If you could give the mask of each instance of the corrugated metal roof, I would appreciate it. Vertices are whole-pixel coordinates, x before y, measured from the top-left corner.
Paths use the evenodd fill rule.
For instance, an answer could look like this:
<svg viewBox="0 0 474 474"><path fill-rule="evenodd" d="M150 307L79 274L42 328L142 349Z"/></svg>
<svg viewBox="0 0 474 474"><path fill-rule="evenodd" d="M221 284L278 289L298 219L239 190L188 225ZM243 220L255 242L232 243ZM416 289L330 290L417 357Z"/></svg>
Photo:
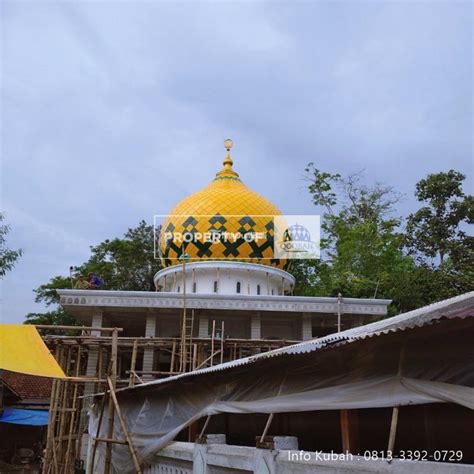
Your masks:
<svg viewBox="0 0 474 474"><path fill-rule="evenodd" d="M474 316L474 291L459 296L445 300L402 314L348 330L274 350L210 367L138 385L132 388L123 388L119 391L134 390L173 382L177 380L189 377L202 376L212 373L252 364L269 358L286 355L294 355L312 352L322 348L340 343L348 343L370 337L422 326L432 323L441 318L462 318Z"/></svg>

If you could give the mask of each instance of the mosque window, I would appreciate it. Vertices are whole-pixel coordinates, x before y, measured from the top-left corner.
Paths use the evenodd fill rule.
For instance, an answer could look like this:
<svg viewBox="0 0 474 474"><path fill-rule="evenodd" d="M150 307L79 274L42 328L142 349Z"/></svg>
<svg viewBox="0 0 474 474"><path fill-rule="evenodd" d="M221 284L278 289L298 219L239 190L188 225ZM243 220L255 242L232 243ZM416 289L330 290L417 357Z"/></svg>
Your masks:
<svg viewBox="0 0 474 474"><path fill-rule="evenodd" d="M218 291L218 282L216 281L214 281L214 293L217 293Z"/></svg>
<svg viewBox="0 0 474 474"><path fill-rule="evenodd" d="M257 286L257 295L260 295L261 293L261 288L259 284Z"/></svg>
<svg viewBox="0 0 474 474"><path fill-rule="evenodd" d="M236 285L236 293L241 293L241 282L237 282Z"/></svg>
<svg viewBox="0 0 474 474"><path fill-rule="evenodd" d="M193 282L192 289L193 293L196 293L196 290L197 286L196 282Z"/></svg>

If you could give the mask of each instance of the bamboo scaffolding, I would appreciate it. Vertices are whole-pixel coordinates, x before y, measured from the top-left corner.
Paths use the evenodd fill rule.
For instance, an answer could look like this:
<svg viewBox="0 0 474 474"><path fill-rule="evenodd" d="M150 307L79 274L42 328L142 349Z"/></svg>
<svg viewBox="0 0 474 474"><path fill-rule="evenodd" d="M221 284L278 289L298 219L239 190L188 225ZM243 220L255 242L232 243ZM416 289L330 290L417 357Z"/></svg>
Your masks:
<svg viewBox="0 0 474 474"><path fill-rule="evenodd" d="M82 335L44 335L43 339L54 354L66 375L65 379L53 381L50 408L50 421L47 431L47 439L43 470L43 474L73 474L79 457L86 418L84 414L88 406L85 401L102 392L99 419L97 430L91 437L90 455L88 461L94 472L98 443L104 443L105 473L109 474L112 464L112 445L127 444L137 470L138 457L128 434L117 438L114 421L118 422L123 433L123 427L120 418L117 398L113 396L110 387L111 382L114 395L117 386L134 386L137 382L142 383L141 374L157 377L167 377L198 369L237 358L256 349L263 351L282 347L297 342L292 340L252 340L226 337L224 323L220 321L220 334L214 319L210 337L193 337L194 315L190 310L183 337L154 337L150 338L120 337L121 328L100 328L81 326L38 326L42 329L81 330ZM144 371L137 368L139 352L148 347L155 349L160 370ZM87 362L92 349L97 351L97 365L94 372L87 372ZM90 393L83 393L87 384L96 384L97 389ZM107 412L108 425L104 432L104 416ZM123 366L126 360L130 360L130 370Z"/></svg>

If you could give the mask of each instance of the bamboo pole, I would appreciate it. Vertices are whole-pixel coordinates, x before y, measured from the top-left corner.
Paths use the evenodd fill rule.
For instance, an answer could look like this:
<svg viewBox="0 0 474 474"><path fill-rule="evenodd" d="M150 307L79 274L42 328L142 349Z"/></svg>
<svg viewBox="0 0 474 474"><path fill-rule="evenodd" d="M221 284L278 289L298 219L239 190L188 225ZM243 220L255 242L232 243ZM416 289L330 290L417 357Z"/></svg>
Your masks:
<svg viewBox="0 0 474 474"><path fill-rule="evenodd" d="M61 380L58 380L55 397L55 401L53 409L54 414L52 418L52 429L51 433L52 437L52 441L51 445L52 449L53 461L54 473L59 474L58 462L57 455L57 447L55 441L55 435L57 427L58 420L57 419L58 408L59 401L61 397ZM59 357L59 364L62 368L64 357L63 353L64 351L64 347L60 346Z"/></svg>
<svg viewBox="0 0 474 474"><path fill-rule="evenodd" d="M179 369L182 372L186 372L187 360L186 334L187 324L187 318L186 295L186 260L183 249L182 260L183 289L183 311L182 316L181 339L180 364Z"/></svg>
<svg viewBox="0 0 474 474"><path fill-rule="evenodd" d="M192 370L195 370L197 365L198 350L198 346L197 344L193 344L193 357L192 366Z"/></svg>
<svg viewBox="0 0 474 474"><path fill-rule="evenodd" d="M58 461L62 466L63 462L64 453L63 451L64 447L63 438L66 426L66 413L65 409L67 406L68 399L69 381L60 381L62 388L62 394L60 406L59 428L58 439ZM65 373L69 373L69 368L71 357L71 347L67 347L65 351L65 357L63 369Z"/></svg>
<svg viewBox="0 0 474 474"><path fill-rule="evenodd" d="M391 421L387 451L393 454L394 446L395 446L396 434L398 424L399 412L399 406L393 407ZM401 378L402 374L402 370L405 357L405 340L400 349L399 361L397 373L397 377Z"/></svg>
<svg viewBox="0 0 474 474"><path fill-rule="evenodd" d="M135 448L129 435L122 413L116 397L114 384L113 383L111 377L108 377L108 384L111 398L113 401L121 427L130 451L135 468L137 474L141 474L142 470L140 464ZM112 444L108 443L108 447Z"/></svg>
<svg viewBox="0 0 474 474"><path fill-rule="evenodd" d="M212 415L208 415L206 418L205 422L199 435L198 434L197 442L203 442L203 437L205 432L207 428Z"/></svg>
<svg viewBox="0 0 474 474"><path fill-rule="evenodd" d="M110 380L114 390L116 385L117 361L117 342L118 332L114 331L112 334L113 342L112 340L111 363L111 369ZM109 399L108 416L108 426L107 439L113 439L114 421L114 404L111 396ZM104 470L105 474L109 474L111 465L112 451L112 443L107 443L106 447L105 468Z"/></svg>
<svg viewBox="0 0 474 474"><path fill-rule="evenodd" d="M133 345L133 346L131 362L129 387L133 387L135 384L135 370L137 355L138 344L138 340L136 338Z"/></svg>
<svg viewBox="0 0 474 474"><path fill-rule="evenodd" d="M49 473L51 465L52 449L52 445L54 437L54 418L56 415L55 407L56 399L56 394L58 382L58 379L53 379L52 386L49 411L49 420L47 430L47 438L46 451L44 463L43 468L43 474ZM61 345L57 345L55 351L55 359L59 361Z"/></svg>
<svg viewBox="0 0 474 474"><path fill-rule="evenodd" d="M220 361L221 365L223 363L224 351L224 321L222 321L221 326L221 338L220 350L221 352L220 357Z"/></svg>
<svg viewBox="0 0 474 474"><path fill-rule="evenodd" d="M211 344L211 358L210 356L211 362L211 366L213 366L214 352L214 346L215 328L216 322L214 319L212 325Z"/></svg>
<svg viewBox="0 0 474 474"><path fill-rule="evenodd" d="M95 463L95 458L98 440L100 440L99 436L102 423L103 416L105 409L106 402L108 395L109 394L105 393L102 399L101 408L100 415L99 413L99 418L96 431L96 435L93 439L93 446L90 467L92 473L94 471Z"/></svg>
<svg viewBox="0 0 474 474"><path fill-rule="evenodd" d="M215 356L219 355L220 351L220 350L213 353L206 359L201 363L199 365L196 369L197 370L201 368L203 366Z"/></svg>
<svg viewBox="0 0 474 474"><path fill-rule="evenodd" d="M76 407L78 391L78 385L77 382L74 386L72 401L72 407L74 410L72 413L69 428L68 439L66 451L66 459L65 472L68 472L69 463L71 459L70 449L71 447L73 432L75 425ZM77 378L80 372L81 354L81 346L78 346L76 357L75 374ZM76 456L72 456L73 460Z"/></svg>
<svg viewBox="0 0 474 474"><path fill-rule="evenodd" d="M113 332L115 331L122 332L123 328L96 327L88 326L79 326L57 325L33 325L39 329L47 329L70 330L83 330L87 331L92 330L100 332ZM70 336L73 337L75 336Z"/></svg>
<svg viewBox="0 0 474 474"><path fill-rule="evenodd" d="M137 373L135 370L130 370L130 373L133 374L133 378L135 382L135 379L139 381L141 385L143 383L144 383L142 379Z"/></svg>
<svg viewBox="0 0 474 474"><path fill-rule="evenodd" d="M395 445L396 433L398 424L399 408L398 406L394 407L393 406L391 421L387 451L387 452L392 453L393 453L394 445Z"/></svg>
<svg viewBox="0 0 474 474"><path fill-rule="evenodd" d="M170 365L170 371L171 373L174 369L175 363L176 345L176 341L174 340L172 345L172 349Z"/></svg>
<svg viewBox="0 0 474 474"><path fill-rule="evenodd" d="M270 413L269 417L268 418L262 434L260 438L260 442L263 442L267 434L274 417L274 413Z"/></svg>

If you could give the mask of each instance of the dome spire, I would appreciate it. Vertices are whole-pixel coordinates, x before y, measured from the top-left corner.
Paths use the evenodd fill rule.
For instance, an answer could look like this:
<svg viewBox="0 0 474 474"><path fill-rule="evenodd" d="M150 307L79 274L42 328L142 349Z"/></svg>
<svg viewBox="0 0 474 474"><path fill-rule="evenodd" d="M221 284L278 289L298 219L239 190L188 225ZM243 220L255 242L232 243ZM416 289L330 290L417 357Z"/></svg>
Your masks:
<svg viewBox="0 0 474 474"><path fill-rule="evenodd" d="M227 153L225 158L223 162L223 169L216 174L216 178L226 178L224 177L238 179L239 177L238 173L235 172L232 167L233 165L233 161L230 155L230 150L233 145L233 141L230 139L225 139L224 143Z"/></svg>

